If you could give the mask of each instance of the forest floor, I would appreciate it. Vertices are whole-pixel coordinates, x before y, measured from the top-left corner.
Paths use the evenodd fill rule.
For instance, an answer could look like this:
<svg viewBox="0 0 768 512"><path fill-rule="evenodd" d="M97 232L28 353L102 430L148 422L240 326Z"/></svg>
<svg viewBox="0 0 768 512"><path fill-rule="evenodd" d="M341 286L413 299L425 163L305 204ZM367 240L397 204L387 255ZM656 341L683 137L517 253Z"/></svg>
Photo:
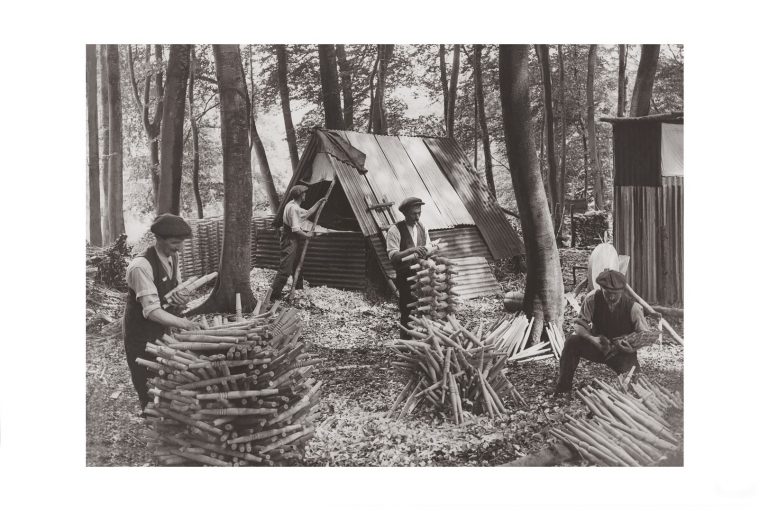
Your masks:
<svg viewBox="0 0 768 512"><path fill-rule="evenodd" d="M324 382L315 437L307 444L304 466L496 466L539 451L554 441L548 430L564 423L566 414L581 418L588 412L581 400L550 396L559 371L553 358L509 366L508 376L528 405L517 409L506 403L512 414L496 419L468 414L469 421L457 427L442 412L423 410L398 421L384 417L408 379L393 367L389 346L396 337L397 305L372 292L343 291L324 287L310 287L297 294L292 306L298 309L304 321L303 338L308 350L323 359L312 376ZM123 311L119 292L90 284L87 307L93 311L86 336L86 463L90 466L153 466L152 456L143 438L143 420L138 416L139 407L126 364L119 319ZM683 347L666 341L640 350L639 357L644 372L649 379L683 394ZM479 318L491 323L504 314L501 295L465 301L458 315L460 321L474 325ZM594 377L613 382L615 374L605 366L582 360L575 377L574 389L589 383ZM567 292L573 287L571 269L575 265L585 266L590 250L562 249L560 255ZM512 272L509 266L500 265L495 269L504 290L523 290L525 274ZM251 275L253 290L265 290L275 272L256 268ZM568 306L564 331L570 334L576 312ZM682 451L668 464L682 465ZM670 321L682 336L682 324Z"/></svg>

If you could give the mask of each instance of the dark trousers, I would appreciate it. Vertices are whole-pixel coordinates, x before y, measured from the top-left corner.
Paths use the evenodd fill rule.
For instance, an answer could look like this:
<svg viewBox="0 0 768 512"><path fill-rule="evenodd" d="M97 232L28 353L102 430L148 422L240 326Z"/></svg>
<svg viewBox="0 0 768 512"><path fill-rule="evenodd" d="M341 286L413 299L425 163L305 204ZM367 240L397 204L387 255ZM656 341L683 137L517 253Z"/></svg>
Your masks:
<svg viewBox="0 0 768 512"><path fill-rule="evenodd" d="M150 400L147 383L148 373L147 368L138 364L135 358L141 358L147 360L154 361L154 356L149 355L146 351L146 341L140 341L124 335L124 344L127 360L132 382L140 401L141 408L144 409Z"/></svg>
<svg viewBox="0 0 768 512"><path fill-rule="evenodd" d="M400 313L400 324L407 327L412 310L407 305L417 300L413 295L411 291L410 284L407 280L408 274L399 271L396 275L395 284L397 288L399 296L398 302ZM401 339L410 339L410 335L406 333L402 327L400 329L400 335Z"/></svg>
<svg viewBox="0 0 768 512"><path fill-rule="evenodd" d="M632 366L636 366L636 373L640 368L636 353L620 352L608 358L589 340L579 335L574 334L567 339L564 345L560 363L560 371L556 389L556 392L571 392L574 374L581 358L600 363L606 364L618 374L624 373L630 370Z"/></svg>
<svg viewBox="0 0 768 512"><path fill-rule="evenodd" d="M272 283L272 290L270 298L273 302L279 299L282 291L289 277L294 274L300 256L300 252L302 245L298 237L295 234L281 235L281 257L277 273ZM300 273L296 282L295 289L303 289L303 273Z"/></svg>

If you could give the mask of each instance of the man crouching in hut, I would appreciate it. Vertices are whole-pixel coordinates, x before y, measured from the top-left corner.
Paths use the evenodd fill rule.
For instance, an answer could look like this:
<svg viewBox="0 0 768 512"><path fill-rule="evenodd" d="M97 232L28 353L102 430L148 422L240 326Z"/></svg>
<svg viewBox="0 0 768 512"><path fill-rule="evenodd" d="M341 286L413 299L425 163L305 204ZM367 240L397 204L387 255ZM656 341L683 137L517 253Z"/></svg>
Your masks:
<svg viewBox="0 0 768 512"><path fill-rule="evenodd" d="M419 220L421 215L421 206L425 204L422 200L416 197L409 197L402 201L398 208L406 218L389 227L386 238L386 248L388 256L395 268L396 274L395 284L399 295L400 323L400 339L410 339L410 335L401 326L407 326L409 320L410 312L408 305L416 300L411 291L410 283L406 280L416 272L410 269L411 263L401 261L405 257L412 254L418 254L420 258L426 257L427 251L426 246L430 243L429 232Z"/></svg>
<svg viewBox="0 0 768 512"><path fill-rule="evenodd" d="M554 394L571 392L574 374L581 358L585 358L591 361L606 364L618 374L625 373L635 366L636 373L640 368L635 351L611 351L612 340L627 334L649 330L641 305L624 294L626 279L622 273L612 270L606 270L598 275L596 282L601 288L592 291L585 297L579 315L575 322L575 333L566 340L561 356L559 377Z"/></svg>

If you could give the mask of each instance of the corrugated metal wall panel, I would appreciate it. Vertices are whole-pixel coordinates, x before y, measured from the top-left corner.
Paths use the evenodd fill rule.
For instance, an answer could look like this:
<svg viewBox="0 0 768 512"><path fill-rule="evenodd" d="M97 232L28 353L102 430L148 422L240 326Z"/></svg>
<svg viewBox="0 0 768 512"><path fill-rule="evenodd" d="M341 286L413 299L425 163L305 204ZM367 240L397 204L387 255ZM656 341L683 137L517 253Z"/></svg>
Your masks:
<svg viewBox="0 0 768 512"><path fill-rule="evenodd" d="M494 258L498 259L516 256L524 253L524 246L497 203L492 199L485 183L479 180L476 172L466 158L453 141L447 139L425 138L424 142L464 203L479 229Z"/></svg>
<svg viewBox="0 0 768 512"><path fill-rule="evenodd" d="M490 296L501 292L502 288L495 278L486 259L482 257L467 257L453 259L459 273L454 279L455 283L454 290L459 293L461 298L468 299L483 296Z"/></svg>

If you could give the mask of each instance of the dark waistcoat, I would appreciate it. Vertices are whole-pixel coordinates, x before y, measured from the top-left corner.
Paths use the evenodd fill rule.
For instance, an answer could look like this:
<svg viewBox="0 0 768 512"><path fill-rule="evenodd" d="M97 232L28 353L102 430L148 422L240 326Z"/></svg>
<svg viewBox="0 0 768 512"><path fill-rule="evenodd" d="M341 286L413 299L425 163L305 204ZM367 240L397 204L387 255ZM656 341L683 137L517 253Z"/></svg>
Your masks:
<svg viewBox="0 0 768 512"><path fill-rule="evenodd" d="M620 336L628 334L634 331L634 325L631 318L631 311L634 301L625 295L622 296L614 311L610 311L601 291L598 290L595 294L595 299L593 317L593 330L595 335L603 335L611 339Z"/></svg>
<svg viewBox="0 0 768 512"><path fill-rule="evenodd" d="M404 220L396 224L400 234L400 251L419 246L424 246L426 242L426 237L423 225L417 222L417 239L415 242L412 238L412 233ZM409 267L414 263L412 262L401 262L395 269L397 273L413 274Z"/></svg>

